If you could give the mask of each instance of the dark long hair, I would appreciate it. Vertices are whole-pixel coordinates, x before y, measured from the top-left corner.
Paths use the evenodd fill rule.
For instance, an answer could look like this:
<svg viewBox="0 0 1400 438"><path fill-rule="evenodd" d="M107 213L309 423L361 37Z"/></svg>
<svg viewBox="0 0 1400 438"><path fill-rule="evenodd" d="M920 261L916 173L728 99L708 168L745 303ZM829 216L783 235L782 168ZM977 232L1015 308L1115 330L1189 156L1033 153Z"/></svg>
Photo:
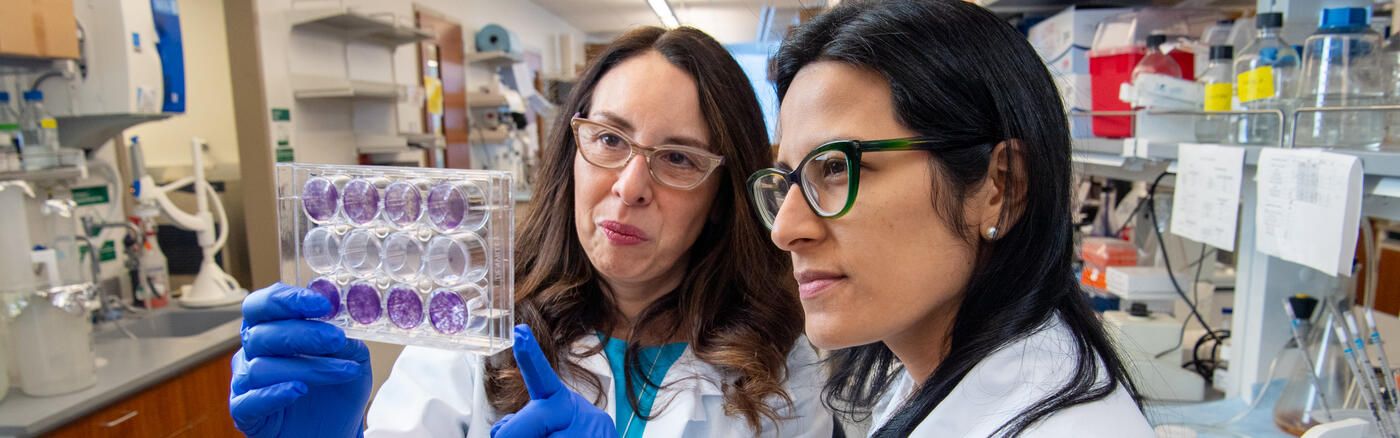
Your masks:
<svg viewBox="0 0 1400 438"><path fill-rule="evenodd" d="M800 69L816 61L833 61L878 72L889 82L898 121L919 134L950 142L989 145L931 154L938 214L977 247L977 260L951 329L948 355L875 435L907 436L958 384L972 368L999 349L1033 334L1058 315L1073 334L1076 363L1069 380L997 430L997 434L1014 437L1053 413L1075 405L1103 399L1122 386L1137 400L1136 392L1098 317L1093 313L1072 272L1072 236L1070 202L1071 152L1068 124L1052 78L1025 38L988 10L960 0L897 0L889 1L848 1L796 29L784 42L769 69L781 100ZM833 351L829 359L830 375L823 392L827 406L853 418L868 417L871 407L889 389L899 369L895 356L882 342ZM1003 211L1002 237L990 243L968 234L961 212L967 195L985 179L995 145L1004 142L1012 171L1006 186L1020 204Z"/></svg>
<svg viewBox="0 0 1400 438"><path fill-rule="evenodd" d="M643 377L644 384L653 385L640 370L637 339L641 333L686 339L696 356L721 372L726 414L741 414L756 431L765 420L779 420L780 401L792 402L783 385L787 376L787 357L803 328L802 312L792 281L790 262L766 240L767 233L744 197L745 177L771 162L763 118L754 91L737 63L721 45L706 34L689 27L668 30L648 26L630 31L614 41L588 68L559 112L550 140L545 147L532 209L523 221L516 245L516 313L519 321L530 324L553 368L606 394L598 380L572 360L571 343L600 329L606 331L620 315L578 240L574 223L574 158L577 146L568 122L575 113L587 115L595 87L605 74L621 62L653 50L690 75L697 85L701 112L706 122L712 149L726 160L712 177L721 179L709 219L689 251L687 271L680 286L643 310L635 322L624 362L628 392L634 409L639 405L630 386L634 375ZM486 387L493 407L501 412L517 412L529 399L516 365L508 354L495 357L487 372Z"/></svg>

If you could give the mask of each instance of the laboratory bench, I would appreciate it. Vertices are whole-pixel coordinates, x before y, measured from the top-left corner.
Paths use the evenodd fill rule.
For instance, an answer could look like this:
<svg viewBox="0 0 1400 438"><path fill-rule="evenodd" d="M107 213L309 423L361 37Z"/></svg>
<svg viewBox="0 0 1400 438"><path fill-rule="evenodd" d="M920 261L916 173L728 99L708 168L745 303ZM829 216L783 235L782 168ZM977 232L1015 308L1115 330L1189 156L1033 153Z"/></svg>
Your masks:
<svg viewBox="0 0 1400 438"><path fill-rule="evenodd" d="M94 328L94 343L98 364L96 385L74 393L48 397L30 397L14 386L0 403L0 437L22 437L42 435L58 437L118 436L163 437L206 437L239 436L228 413L227 400L231 375L229 360L238 347L241 316L237 305L210 309L185 309L173 304L168 308L131 316L114 323L101 323Z"/></svg>

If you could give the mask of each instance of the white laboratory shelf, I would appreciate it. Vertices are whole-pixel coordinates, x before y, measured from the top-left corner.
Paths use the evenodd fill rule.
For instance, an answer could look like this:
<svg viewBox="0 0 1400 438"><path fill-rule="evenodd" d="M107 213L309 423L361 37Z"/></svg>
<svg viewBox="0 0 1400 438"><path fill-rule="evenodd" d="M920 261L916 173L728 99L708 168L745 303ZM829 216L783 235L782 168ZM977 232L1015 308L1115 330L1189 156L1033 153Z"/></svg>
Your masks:
<svg viewBox="0 0 1400 438"><path fill-rule="evenodd" d="M379 154L408 152L412 149L410 149L405 138L397 135L366 133L354 133L354 139L357 152L363 154Z"/></svg>
<svg viewBox="0 0 1400 438"><path fill-rule="evenodd" d="M1329 152L1350 155L1358 157L1362 162L1364 171L1367 176L1384 177L1400 177L1400 152L1390 151L1369 151L1350 149L1328 149Z"/></svg>
<svg viewBox="0 0 1400 438"><path fill-rule="evenodd" d="M1107 155L1133 156L1131 146L1132 139L1083 138L1073 139L1072 146L1073 151L1077 153L1087 153Z"/></svg>
<svg viewBox="0 0 1400 438"><path fill-rule="evenodd" d="M1055 12L1080 3L1073 0L975 0L974 3L998 13L1005 14L1033 12ZM1151 1L1143 0L1111 0L1105 2L1095 3L1106 6L1141 6L1150 5Z"/></svg>
<svg viewBox="0 0 1400 438"><path fill-rule="evenodd" d="M1370 151L1353 149L1331 148L1322 148L1328 152L1356 156L1361 160L1366 177L1400 177L1400 152L1390 151ZM1139 158L1157 161L1169 161L1174 162L1178 157L1181 144L1194 144L1187 142L1182 143L1139 140L1127 140L1135 143L1135 156ZM1222 146L1241 148L1245 150L1245 162L1247 166L1257 165L1260 152L1273 146L1237 145L1226 144ZM1076 150L1079 144L1077 139L1076 144Z"/></svg>
<svg viewBox="0 0 1400 438"><path fill-rule="evenodd" d="M1162 172L1170 170L1171 163L1159 162L1101 154L1075 153L1072 158L1074 171L1095 176L1128 181L1150 182L1156 179ZM1173 179L1169 177L1160 183L1165 186L1171 186Z"/></svg>
<svg viewBox="0 0 1400 438"><path fill-rule="evenodd" d="M58 123L59 137L64 147L78 148L87 151L93 151L99 148L115 137L121 137L124 130L136 125L149 122L163 120L172 116L172 113L126 113L124 114L102 114L71 116L56 116Z"/></svg>
<svg viewBox="0 0 1400 438"><path fill-rule="evenodd" d="M505 96L501 93L481 92L468 92L466 96L467 100L468 106L474 108L507 106L509 103Z"/></svg>
<svg viewBox="0 0 1400 438"><path fill-rule="evenodd" d="M400 25L394 22L359 13L343 7L334 8L294 9L289 12L293 28L339 34L347 38L392 47L430 39L432 35L416 27Z"/></svg>
<svg viewBox="0 0 1400 438"><path fill-rule="evenodd" d="M446 140L444 136L424 133L400 133L400 136L403 137L410 147L414 147L432 150L445 148Z"/></svg>
<svg viewBox="0 0 1400 438"><path fill-rule="evenodd" d="M292 75L293 96L298 99L343 99L341 98L380 100L397 100L402 93L399 85L389 82L367 81L325 76L305 75Z"/></svg>
<svg viewBox="0 0 1400 438"><path fill-rule="evenodd" d="M466 61L470 64L494 68L504 65L508 65L524 61L523 58L519 53L510 53L502 51L490 51L486 52L477 52L467 53L465 57Z"/></svg>
<svg viewBox="0 0 1400 438"><path fill-rule="evenodd" d="M474 128L470 132L468 139L470 143L478 145L485 145L504 144L509 137L509 131L504 129L497 129L493 130L479 129Z"/></svg>

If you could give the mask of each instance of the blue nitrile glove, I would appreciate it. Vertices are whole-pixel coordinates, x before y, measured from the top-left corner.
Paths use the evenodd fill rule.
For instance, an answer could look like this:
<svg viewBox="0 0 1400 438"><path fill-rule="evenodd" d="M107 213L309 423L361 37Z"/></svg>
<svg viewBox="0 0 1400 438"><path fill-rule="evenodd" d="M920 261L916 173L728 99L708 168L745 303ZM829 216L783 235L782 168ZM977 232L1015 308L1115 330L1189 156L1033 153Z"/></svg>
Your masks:
<svg viewBox="0 0 1400 438"><path fill-rule="evenodd" d="M531 399L520 411L501 418L491 429L491 438L539 438L551 436L582 437L618 437L614 419L580 395L565 386L550 366L527 325L522 324L515 327L513 354Z"/></svg>
<svg viewBox="0 0 1400 438"><path fill-rule="evenodd" d="M231 389L229 401L231 415L237 428L250 437L341 437L362 436L364 411L372 385L369 351L363 342L346 338L341 329L324 322L305 319L324 316L331 311L331 303L321 295L309 290L277 283L251 294L243 302L242 348L233 356Z"/></svg>

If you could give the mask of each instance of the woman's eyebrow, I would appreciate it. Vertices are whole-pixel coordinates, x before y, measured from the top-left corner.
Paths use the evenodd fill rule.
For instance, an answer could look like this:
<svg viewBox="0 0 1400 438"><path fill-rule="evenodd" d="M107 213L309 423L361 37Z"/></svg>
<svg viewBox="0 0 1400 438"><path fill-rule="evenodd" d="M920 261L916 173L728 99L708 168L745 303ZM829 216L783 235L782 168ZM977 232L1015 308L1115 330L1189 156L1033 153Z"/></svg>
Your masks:
<svg viewBox="0 0 1400 438"><path fill-rule="evenodd" d="M610 125L621 130L629 136L634 136L636 133L633 125L625 118L617 114L607 111L597 111L595 114L603 121ZM687 136L669 136L663 139L662 144L679 145L692 147L704 150L708 150L708 145L698 139Z"/></svg>
<svg viewBox="0 0 1400 438"><path fill-rule="evenodd" d="M608 111L599 111L595 113L600 119L617 128L624 130L630 135L634 130L633 126L628 120L621 116Z"/></svg>

